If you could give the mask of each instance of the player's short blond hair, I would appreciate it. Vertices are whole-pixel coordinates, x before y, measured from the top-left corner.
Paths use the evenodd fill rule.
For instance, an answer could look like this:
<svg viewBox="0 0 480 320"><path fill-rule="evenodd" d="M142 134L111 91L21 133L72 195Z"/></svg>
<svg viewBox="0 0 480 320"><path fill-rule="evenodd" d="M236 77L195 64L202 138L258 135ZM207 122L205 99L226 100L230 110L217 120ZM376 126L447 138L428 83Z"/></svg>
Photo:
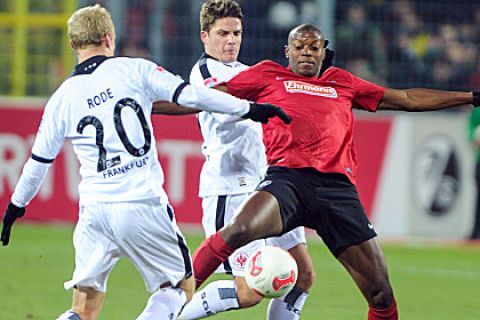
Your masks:
<svg viewBox="0 0 480 320"><path fill-rule="evenodd" d="M104 8L97 4L95 5L82 8L74 12L68 21L68 32L72 45L73 49L82 49L91 45L100 46L105 35L109 32L113 34L115 33L115 28L110 13Z"/></svg>
<svg viewBox="0 0 480 320"><path fill-rule="evenodd" d="M218 19L229 17L239 18L240 20L244 19L240 5L236 1L232 0L208 0L203 3L201 8L200 15L200 25L201 31L210 31L211 27L215 22Z"/></svg>

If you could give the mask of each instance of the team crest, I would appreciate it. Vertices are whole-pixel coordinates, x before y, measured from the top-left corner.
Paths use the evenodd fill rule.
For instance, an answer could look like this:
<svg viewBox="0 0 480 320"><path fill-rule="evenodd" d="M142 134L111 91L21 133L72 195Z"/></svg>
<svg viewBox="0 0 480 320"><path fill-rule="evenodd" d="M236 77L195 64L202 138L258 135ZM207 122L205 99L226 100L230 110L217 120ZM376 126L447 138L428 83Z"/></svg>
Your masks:
<svg viewBox="0 0 480 320"><path fill-rule="evenodd" d="M238 252L240 253L235 254L234 259L234 264L237 269L239 269L243 270L245 267L248 257L248 255L247 254L243 252Z"/></svg>

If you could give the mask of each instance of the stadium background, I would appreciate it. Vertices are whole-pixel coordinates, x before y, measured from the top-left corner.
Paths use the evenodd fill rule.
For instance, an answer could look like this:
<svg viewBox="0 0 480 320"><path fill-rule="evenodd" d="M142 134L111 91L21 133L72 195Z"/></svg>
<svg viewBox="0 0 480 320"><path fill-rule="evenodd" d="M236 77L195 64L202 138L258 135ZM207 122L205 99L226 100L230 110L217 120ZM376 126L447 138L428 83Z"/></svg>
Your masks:
<svg viewBox="0 0 480 320"><path fill-rule="evenodd" d="M474 204L474 156L466 138L466 119L469 107L462 107L452 111L422 114L390 113L369 114L356 112L356 140L360 169L358 180L360 195L380 235L390 268L390 276L396 291L402 318L416 320L480 319L480 251L479 244L453 240L466 238L471 228ZM335 63L366 79L396 88L415 86L465 90L480 89L480 2L467 0L445 1L366 0L362 1L323 0L309 1L243 0L245 32L240 61L252 64L265 58L284 64L283 46L289 29L300 22L312 22L321 27L337 53ZM70 72L77 61L68 44L65 22L75 9L95 2L82 0L0 0L0 171L0 209L5 208L27 157L47 98ZM52 168L39 194L29 207L25 218L14 229L12 242L7 248L0 248L0 320L53 319L70 304L71 294L62 290L62 281L70 278L73 264L72 229L77 217L77 164L70 147L67 143ZM199 39L198 12L201 1L185 0L97 0L111 11L117 27L118 54L147 57L185 78L202 50ZM202 163L200 134L194 117L160 117L154 118L159 154L166 176L166 189L191 248L195 248L203 236L197 232L188 232L191 225L198 231L200 208L198 196L198 174ZM312 237L308 242L318 276L301 319L365 319L366 306L360 294L342 268L328 253L323 245ZM141 311L147 298L141 279L131 265L122 260L109 280L109 293L101 319L132 319ZM261 319L265 313L267 302L257 308L220 315L214 319Z"/></svg>

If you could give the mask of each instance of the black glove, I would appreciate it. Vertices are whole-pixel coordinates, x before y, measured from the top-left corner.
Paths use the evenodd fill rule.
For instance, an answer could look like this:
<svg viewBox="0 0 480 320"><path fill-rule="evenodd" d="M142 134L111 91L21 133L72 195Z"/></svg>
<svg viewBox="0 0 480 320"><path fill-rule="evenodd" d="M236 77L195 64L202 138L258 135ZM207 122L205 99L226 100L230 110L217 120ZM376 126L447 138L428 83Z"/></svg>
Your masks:
<svg viewBox="0 0 480 320"><path fill-rule="evenodd" d="M281 108L267 103L264 104L250 103L250 108L247 114L241 117L250 119L254 121L260 122L264 124L268 122L269 118L276 117L280 118L284 123L289 124L291 120L290 116L284 112Z"/></svg>
<svg viewBox="0 0 480 320"><path fill-rule="evenodd" d="M473 94L473 103L472 101L473 106L478 107L480 107L480 91L474 91Z"/></svg>
<svg viewBox="0 0 480 320"><path fill-rule="evenodd" d="M16 219L21 217L23 216L25 212L25 208L18 207L11 203L9 203L3 219L3 224L1 234L1 241L4 247L8 245L11 231L11 229Z"/></svg>

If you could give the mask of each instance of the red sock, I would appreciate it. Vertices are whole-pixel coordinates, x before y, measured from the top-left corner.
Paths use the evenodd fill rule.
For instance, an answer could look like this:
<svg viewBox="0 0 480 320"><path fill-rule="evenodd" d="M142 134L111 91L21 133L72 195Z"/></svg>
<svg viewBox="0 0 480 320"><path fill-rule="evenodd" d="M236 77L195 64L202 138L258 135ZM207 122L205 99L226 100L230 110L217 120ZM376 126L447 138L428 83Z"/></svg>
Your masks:
<svg viewBox="0 0 480 320"><path fill-rule="evenodd" d="M219 265L226 261L228 257L235 251L224 241L219 231L208 238L198 247L193 256L193 266L196 283L196 288L200 287L203 282L217 269Z"/></svg>
<svg viewBox="0 0 480 320"><path fill-rule="evenodd" d="M394 300L391 306L387 308L383 309L380 309L369 307L368 316L368 320L398 320L398 311L397 306L395 300Z"/></svg>

